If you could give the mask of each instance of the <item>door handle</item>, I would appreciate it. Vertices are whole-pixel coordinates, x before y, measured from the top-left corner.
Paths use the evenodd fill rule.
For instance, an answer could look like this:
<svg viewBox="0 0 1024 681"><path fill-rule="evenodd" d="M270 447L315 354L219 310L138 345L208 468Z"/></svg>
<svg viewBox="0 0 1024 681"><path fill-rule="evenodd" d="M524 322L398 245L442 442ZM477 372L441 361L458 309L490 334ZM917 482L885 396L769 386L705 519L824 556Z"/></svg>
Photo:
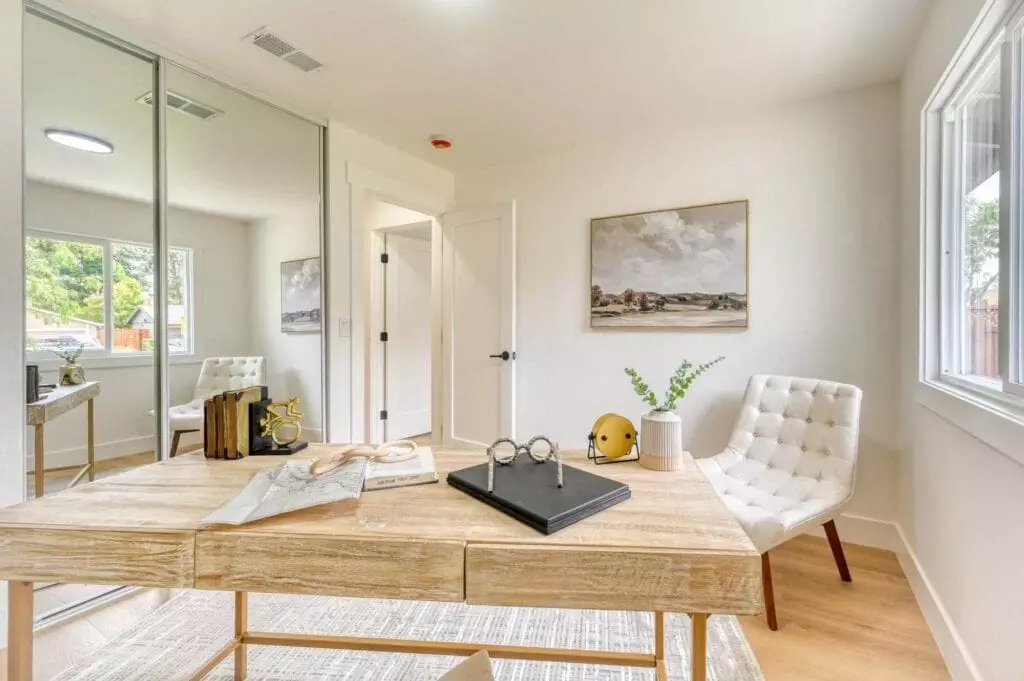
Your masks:
<svg viewBox="0 0 1024 681"><path fill-rule="evenodd" d="M502 361L507 361L515 357L514 353L510 354L508 351L504 351L499 354L492 354L488 356L491 358L496 358L504 360Z"/></svg>

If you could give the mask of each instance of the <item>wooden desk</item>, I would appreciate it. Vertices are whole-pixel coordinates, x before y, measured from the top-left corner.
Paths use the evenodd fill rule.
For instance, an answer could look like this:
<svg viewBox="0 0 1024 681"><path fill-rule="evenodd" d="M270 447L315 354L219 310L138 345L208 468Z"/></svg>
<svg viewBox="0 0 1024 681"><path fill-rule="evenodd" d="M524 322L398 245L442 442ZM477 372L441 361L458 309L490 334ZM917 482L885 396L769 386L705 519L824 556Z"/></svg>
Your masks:
<svg viewBox="0 0 1024 681"><path fill-rule="evenodd" d="M678 471L663 474L628 464L601 467L597 472L630 484L633 498L548 537L442 483L364 493L356 508L343 503L313 508L239 527L199 527L198 520L233 496L259 468L280 463L281 457L251 457L237 461L208 460L199 455L185 455L0 511L0 579L10 580L9 681L31 680L32 581L55 581L229 590L236 591L235 637L195 678L201 678L219 661L234 653L237 679L244 678L246 645L284 645L463 655L485 647L492 656L649 667L664 679L664 612L691 613L694 627L694 681L705 679L706 617L712 613L756 614L762 610L759 554L691 459ZM476 604L655 611L655 654L622 653L248 632L245 594L250 591L453 601ZM437 450L436 461L442 473L485 461L483 454ZM583 454L569 454L566 462L591 470ZM313 446L299 455L308 458L325 454Z"/></svg>
<svg viewBox="0 0 1024 681"><path fill-rule="evenodd" d="M80 406L85 403L87 407L87 462L71 482L69 487L75 486L87 472L90 482L94 480L95 471L94 466L95 447L94 436L94 398L100 394L100 383L94 381L72 386L59 386L36 402L26 405L26 425L34 427L34 491L36 499L44 495L45 470L44 455L44 427L46 422Z"/></svg>

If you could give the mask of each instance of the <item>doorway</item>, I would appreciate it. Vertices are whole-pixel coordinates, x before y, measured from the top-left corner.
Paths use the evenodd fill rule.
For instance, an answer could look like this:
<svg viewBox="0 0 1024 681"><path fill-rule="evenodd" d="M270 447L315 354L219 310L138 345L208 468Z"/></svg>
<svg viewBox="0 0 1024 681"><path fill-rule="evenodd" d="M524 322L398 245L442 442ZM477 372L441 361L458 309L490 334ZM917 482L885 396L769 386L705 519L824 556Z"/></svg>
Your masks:
<svg viewBox="0 0 1024 681"><path fill-rule="evenodd" d="M432 308L431 261L432 222L425 221L387 229L383 235L384 254L387 260L383 268L383 407L386 418L382 419L383 439L390 440L417 438L428 441L431 435L432 379L431 340L431 312Z"/></svg>
<svg viewBox="0 0 1024 681"><path fill-rule="evenodd" d="M440 254L439 226L433 216L403 207L385 200L367 196L363 209L369 253L369 305L368 392L369 440L377 443L400 439L412 439L421 444L431 444L439 431L434 424L437 374L435 356L439 351L439 321L435 312L440 304L439 268Z"/></svg>
<svg viewBox="0 0 1024 681"><path fill-rule="evenodd" d="M430 225L430 363L430 430L422 443L475 449L485 447L498 438L515 436L515 203L511 201L457 210L439 210L433 216L402 207L396 197L409 195L413 205L430 205L415 201L415 193L372 176L373 184L353 182L353 211L363 216L363 228L353 231L353 248L365 252L360 268L354 265L354 280L367 288L353 290L353 336L364 340L353 344L353 377L365 376L365 384L353 383L353 424L365 419L365 436L357 439L378 443L411 433L418 428L407 424L425 416L423 407L398 406L408 395L395 384L416 373L422 382L422 364L415 373L397 368L408 356L421 363L425 353L421 344L418 351L398 350L393 332L395 320L387 320L387 272L392 256L388 244L403 243L390 236ZM392 282L391 310L402 309L402 284ZM389 351L401 359L391 364L386 356ZM392 423L395 415L407 423L396 426ZM426 291L419 291L420 301L426 300ZM421 333L423 316L416 322ZM386 368L391 368L391 386ZM397 271L408 266L403 261Z"/></svg>

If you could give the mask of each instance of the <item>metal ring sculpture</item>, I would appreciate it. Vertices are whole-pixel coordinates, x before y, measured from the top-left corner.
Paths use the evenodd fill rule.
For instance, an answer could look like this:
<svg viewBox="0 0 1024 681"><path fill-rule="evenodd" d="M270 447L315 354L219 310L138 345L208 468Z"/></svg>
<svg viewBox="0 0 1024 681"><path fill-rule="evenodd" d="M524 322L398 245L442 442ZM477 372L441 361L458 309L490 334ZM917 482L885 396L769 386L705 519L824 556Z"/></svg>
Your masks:
<svg viewBox="0 0 1024 681"><path fill-rule="evenodd" d="M553 457L557 464L557 484L559 488L563 487L563 475L562 462L558 445L545 436L539 435L530 439L526 445L520 445L510 438L500 438L494 442L487 448L488 462L488 492L493 494L495 465L510 465L517 459L520 454L525 453L536 463L545 463ZM534 452L534 445L539 442L546 442L549 448L548 452ZM499 453L498 447L503 444L509 444L513 448L511 453L503 452Z"/></svg>

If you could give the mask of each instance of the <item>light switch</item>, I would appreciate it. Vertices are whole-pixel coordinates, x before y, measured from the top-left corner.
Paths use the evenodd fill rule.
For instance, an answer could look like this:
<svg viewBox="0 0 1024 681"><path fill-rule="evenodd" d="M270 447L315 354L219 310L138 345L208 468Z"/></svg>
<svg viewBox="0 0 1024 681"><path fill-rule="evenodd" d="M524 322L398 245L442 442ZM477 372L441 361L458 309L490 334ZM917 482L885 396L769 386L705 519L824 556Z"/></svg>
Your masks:
<svg viewBox="0 0 1024 681"><path fill-rule="evenodd" d="M339 318L339 337L346 338L351 337L351 323L350 319L344 318Z"/></svg>

